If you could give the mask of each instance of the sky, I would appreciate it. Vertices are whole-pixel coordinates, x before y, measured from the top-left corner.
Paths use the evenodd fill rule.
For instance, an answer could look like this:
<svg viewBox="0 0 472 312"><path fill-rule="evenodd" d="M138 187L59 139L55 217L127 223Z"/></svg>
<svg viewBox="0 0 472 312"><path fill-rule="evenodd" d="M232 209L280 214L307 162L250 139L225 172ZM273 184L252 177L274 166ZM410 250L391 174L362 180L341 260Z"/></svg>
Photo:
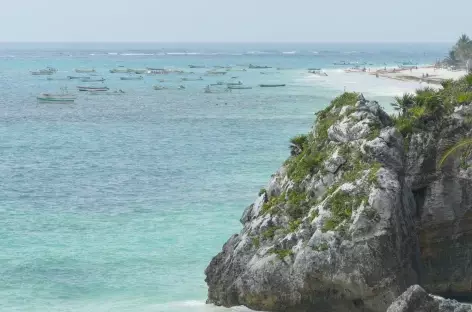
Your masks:
<svg viewBox="0 0 472 312"><path fill-rule="evenodd" d="M397 0L393 1L375 0L170 0L0 0L0 42L7 42L454 42L462 32L472 36L472 0Z"/></svg>

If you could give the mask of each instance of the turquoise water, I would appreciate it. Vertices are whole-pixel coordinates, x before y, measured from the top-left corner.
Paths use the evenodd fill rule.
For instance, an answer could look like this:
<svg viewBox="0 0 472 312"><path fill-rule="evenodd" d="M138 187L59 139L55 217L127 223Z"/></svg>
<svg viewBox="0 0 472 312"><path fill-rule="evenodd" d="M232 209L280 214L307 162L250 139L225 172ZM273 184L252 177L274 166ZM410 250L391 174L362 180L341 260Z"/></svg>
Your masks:
<svg viewBox="0 0 472 312"><path fill-rule="evenodd" d="M240 229L239 218L243 210L255 197L258 191L288 155L287 143L290 137L308 131L315 113L340 91L309 79L306 73L308 67L334 68L332 63L339 60L364 61L380 66L410 59L420 63L429 63L444 55L449 45L246 45L166 45L96 44L64 45L2 44L0 48L0 305L0 311L161 311L214 310L218 308L204 305L206 291L203 270L228 237ZM120 65L128 67L173 67L188 70L187 64L224 65L249 63L287 68L282 70L235 72L228 74L253 86L266 82L286 83L287 87L279 89L255 89L222 94L203 94L205 84L231 78L213 77L197 82L185 82L187 89L154 91L152 87L161 78L170 89L183 83L180 76L147 77L142 81L119 81L120 74L109 74L108 70ZM65 84L74 93L77 82L47 81L45 76L31 76L28 71L53 66L59 70L55 77L73 76L73 68L94 67L106 79L105 86L127 91L121 96L101 96L80 94L75 105L38 104L35 97L39 92L56 91ZM378 93L379 100L390 98Z"/></svg>

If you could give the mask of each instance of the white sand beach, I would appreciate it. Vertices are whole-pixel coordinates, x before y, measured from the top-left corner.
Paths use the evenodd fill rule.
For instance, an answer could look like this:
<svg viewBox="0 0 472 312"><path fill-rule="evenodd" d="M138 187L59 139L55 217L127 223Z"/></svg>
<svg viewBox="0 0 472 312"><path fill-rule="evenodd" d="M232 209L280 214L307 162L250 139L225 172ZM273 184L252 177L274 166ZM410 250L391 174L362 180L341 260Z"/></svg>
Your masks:
<svg viewBox="0 0 472 312"><path fill-rule="evenodd" d="M312 74L307 78L316 84L336 90L343 91L363 92L367 96L395 96L413 92L417 89L426 87L441 88L440 81L447 79L458 79L466 74L466 70L454 71L443 69L437 69L432 66L418 66L418 69L401 69L392 67L380 68L367 68L365 72L358 70L340 69L326 70L327 76L323 76Z"/></svg>

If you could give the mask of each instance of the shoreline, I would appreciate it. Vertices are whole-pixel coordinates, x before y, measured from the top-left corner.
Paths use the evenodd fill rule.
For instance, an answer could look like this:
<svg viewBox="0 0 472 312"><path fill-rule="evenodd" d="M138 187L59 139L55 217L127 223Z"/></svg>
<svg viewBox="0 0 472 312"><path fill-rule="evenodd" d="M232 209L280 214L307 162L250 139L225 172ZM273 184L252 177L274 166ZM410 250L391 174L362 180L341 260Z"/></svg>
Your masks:
<svg viewBox="0 0 472 312"><path fill-rule="evenodd" d="M327 69L323 71L328 75L309 74L308 78L310 82L342 92L344 91L361 92L370 97L389 97L400 96L406 93L413 93L418 89L426 87L441 88L441 82L448 79L458 79L466 75L466 70L455 71L439 68L435 68L434 65L420 65L416 68L408 69L401 69L397 67L374 67L366 68L366 72L360 69L345 68Z"/></svg>

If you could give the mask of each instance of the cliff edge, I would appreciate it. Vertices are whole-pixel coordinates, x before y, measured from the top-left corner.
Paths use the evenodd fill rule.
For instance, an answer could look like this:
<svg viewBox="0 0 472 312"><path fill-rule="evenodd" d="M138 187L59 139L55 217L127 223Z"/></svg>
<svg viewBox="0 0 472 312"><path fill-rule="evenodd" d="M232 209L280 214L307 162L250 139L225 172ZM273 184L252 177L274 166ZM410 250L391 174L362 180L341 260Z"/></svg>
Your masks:
<svg viewBox="0 0 472 312"><path fill-rule="evenodd" d="M472 81L466 79L456 82L446 82L443 91L425 89L401 103L399 116L392 117L385 113L377 102L368 101L360 94L344 93L318 114L311 133L292 138L291 156L271 178L266 189L261 190L256 201L245 210L241 219L243 230L228 240L219 254L213 258L205 272L208 286L208 302L224 306L244 305L255 310L278 311L386 311L390 304L411 285L420 284L429 292L445 296L472 296L472 241L469 236L472 228L472 169L469 164L471 148L450 155L440 167L437 163L452 145L472 135L472 95L467 101L457 102L457 94L471 91Z"/></svg>

